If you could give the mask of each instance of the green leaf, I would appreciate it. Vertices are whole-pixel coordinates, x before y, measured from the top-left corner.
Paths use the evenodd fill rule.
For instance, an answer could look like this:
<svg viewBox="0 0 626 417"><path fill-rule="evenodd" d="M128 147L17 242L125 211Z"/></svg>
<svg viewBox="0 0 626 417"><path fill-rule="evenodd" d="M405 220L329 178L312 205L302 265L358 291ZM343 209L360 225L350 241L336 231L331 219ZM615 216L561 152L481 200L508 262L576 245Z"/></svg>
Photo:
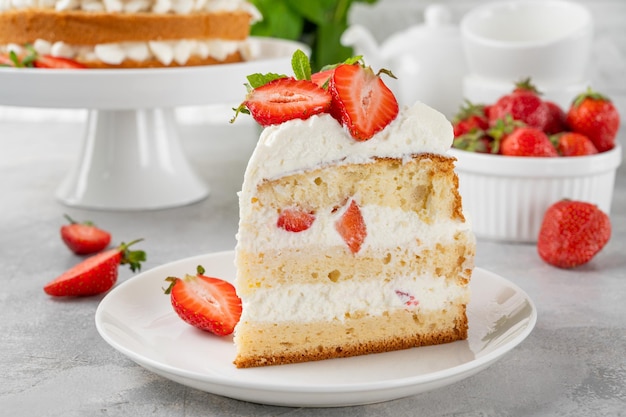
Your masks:
<svg viewBox="0 0 626 417"><path fill-rule="evenodd" d="M293 40L299 40L304 28L304 18L298 13L289 7L284 0L253 0L251 1L263 15L263 20L255 23L251 28L251 36L274 37Z"/></svg>
<svg viewBox="0 0 626 417"><path fill-rule="evenodd" d="M249 83L252 88L257 88L262 86L274 80L281 78L285 78L287 75L273 73L269 73L263 74L259 73L255 73L247 76Z"/></svg>
<svg viewBox="0 0 626 417"><path fill-rule="evenodd" d="M310 62L308 57L302 50L298 49L293 53L291 62L295 77L299 80L311 80L311 67Z"/></svg>

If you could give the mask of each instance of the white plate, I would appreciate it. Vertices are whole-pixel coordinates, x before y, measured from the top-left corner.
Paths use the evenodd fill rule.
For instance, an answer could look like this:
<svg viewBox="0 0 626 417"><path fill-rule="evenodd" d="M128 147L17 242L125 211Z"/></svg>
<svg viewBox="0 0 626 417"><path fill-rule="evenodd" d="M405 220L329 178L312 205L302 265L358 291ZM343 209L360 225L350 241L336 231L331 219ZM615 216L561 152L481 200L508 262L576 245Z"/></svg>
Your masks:
<svg viewBox="0 0 626 417"><path fill-rule="evenodd" d="M27 68L0 68L0 105L52 108L125 109L171 107L216 104L239 104L246 93L244 85L248 74L270 72L291 74L291 56L297 48L309 53L309 48L298 42L280 39L254 37L250 39L252 49L259 51L255 59L245 62L229 64L172 68L66 70Z"/></svg>
<svg viewBox="0 0 626 417"><path fill-rule="evenodd" d="M478 267L471 282L472 300L468 308L469 326L469 340L442 345L416 348L393 352L297 364L241 369L234 367L235 348L231 337L217 337L187 325L173 312L168 296L162 294L166 276L194 273L197 265L202 264L210 275L232 280L235 274L233 250L188 258L164 265L142 273L113 289L102 301L97 310L95 319L98 331L110 345L142 366L166 378L200 390L237 399L272 405L326 407L356 405L386 401L416 394L448 385L473 375L490 365L525 339L534 327L537 317L534 305L525 292L503 278Z"/></svg>

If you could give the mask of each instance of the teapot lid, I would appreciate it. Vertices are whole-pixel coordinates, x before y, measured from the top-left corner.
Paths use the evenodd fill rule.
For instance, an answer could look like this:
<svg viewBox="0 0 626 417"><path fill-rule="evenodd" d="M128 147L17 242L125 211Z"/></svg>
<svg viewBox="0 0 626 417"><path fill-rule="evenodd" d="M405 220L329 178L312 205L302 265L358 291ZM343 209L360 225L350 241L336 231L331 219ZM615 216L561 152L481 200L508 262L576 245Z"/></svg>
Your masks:
<svg viewBox="0 0 626 417"><path fill-rule="evenodd" d="M451 42L461 42L460 30L458 26L452 23L452 14L449 8L440 4L433 4L426 7L424 14L424 24L419 24L412 26L405 30L395 34L386 40L382 46L386 56L401 52L410 45L413 49L417 43L426 48L430 48L442 46Z"/></svg>

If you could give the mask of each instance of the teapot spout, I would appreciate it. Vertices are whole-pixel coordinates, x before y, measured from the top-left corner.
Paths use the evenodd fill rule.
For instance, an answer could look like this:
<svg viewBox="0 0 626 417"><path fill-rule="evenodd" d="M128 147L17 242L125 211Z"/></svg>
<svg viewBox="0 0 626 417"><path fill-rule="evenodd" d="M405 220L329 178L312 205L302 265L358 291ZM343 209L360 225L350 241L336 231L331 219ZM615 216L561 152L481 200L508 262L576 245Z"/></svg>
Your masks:
<svg viewBox="0 0 626 417"><path fill-rule="evenodd" d="M374 68L380 68L384 66L384 60L382 56L378 45L375 39L368 29L361 25L352 25L345 30L340 39L341 44L344 46L353 48L356 55L362 55L366 63Z"/></svg>

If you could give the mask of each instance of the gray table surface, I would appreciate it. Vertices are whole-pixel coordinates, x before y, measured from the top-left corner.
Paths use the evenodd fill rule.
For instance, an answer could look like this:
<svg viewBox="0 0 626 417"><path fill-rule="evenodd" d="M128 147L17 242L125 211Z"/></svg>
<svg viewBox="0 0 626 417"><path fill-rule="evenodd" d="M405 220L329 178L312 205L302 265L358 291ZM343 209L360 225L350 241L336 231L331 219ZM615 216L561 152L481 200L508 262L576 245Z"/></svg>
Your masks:
<svg viewBox="0 0 626 417"><path fill-rule="evenodd" d="M90 219L110 229L117 241L145 237L142 247L149 255L143 270L190 256L234 248L238 216L236 193L240 187L244 168L259 133L254 125L181 125L182 143L198 173L213 187L210 197L198 203L173 209L146 211L110 211L86 210L64 206L54 198L55 190L77 156L83 132L80 122L32 122L0 120L0 259L2 287L0 294L0 414L8 416L307 416L621 416L626 415L626 163L619 167L611 216L613 227L612 240L592 262L576 270L559 270L540 261L534 245L501 243L478 240L477 265L500 275L523 287L538 307L538 323L529 337L502 359L475 376L434 391L379 404L340 408L291 408L259 405L226 398L189 388L149 372L112 348L99 335L94 324L94 313L103 296L66 300L49 298L42 290L43 285L79 260L60 243L59 230L65 212L78 219ZM122 268L118 284L126 281L134 275ZM626 143L623 128L620 133L622 143Z"/></svg>

